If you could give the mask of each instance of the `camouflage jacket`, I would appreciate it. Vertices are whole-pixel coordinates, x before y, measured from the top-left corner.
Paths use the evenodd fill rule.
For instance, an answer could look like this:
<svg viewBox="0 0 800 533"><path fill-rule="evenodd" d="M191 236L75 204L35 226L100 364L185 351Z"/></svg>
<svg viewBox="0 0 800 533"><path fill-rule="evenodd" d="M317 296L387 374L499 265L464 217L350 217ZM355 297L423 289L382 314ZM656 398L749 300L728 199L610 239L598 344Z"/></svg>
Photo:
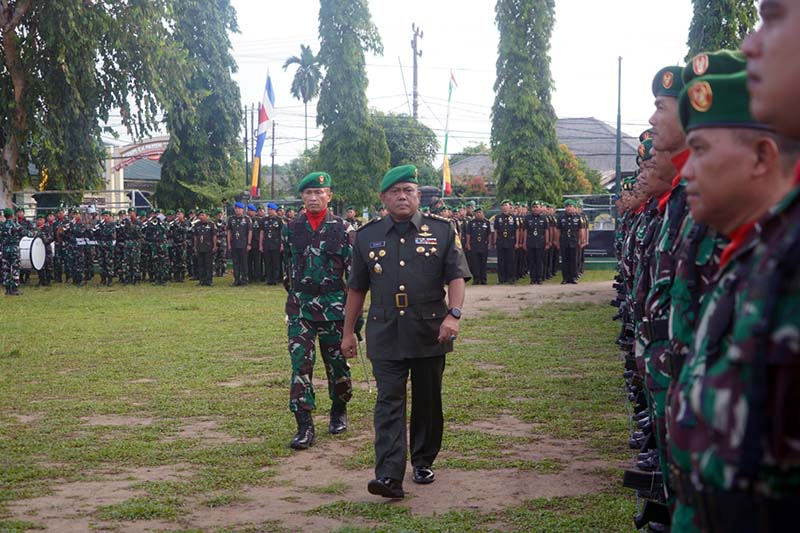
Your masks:
<svg viewBox="0 0 800 533"><path fill-rule="evenodd" d="M106 242L110 245L115 238L116 232L116 226L114 222L107 223L101 222L96 228L94 232L94 236L98 243Z"/></svg>
<svg viewBox="0 0 800 533"><path fill-rule="evenodd" d="M352 227L339 217L329 211L315 232L304 214L283 225L281 236L284 248L283 260L288 294L286 306L287 315L294 316L299 314L305 319L315 321L335 321L344 319L345 281L350 272L352 256Z"/></svg>
<svg viewBox="0 0 800 533"><path fill-rule="evenodd" d="M748 487L765 496L800 494L800 420L797 415L800 402L800 249L800 188L796 188L754 226L742 228L741 235L732 236L738 245L728 261L721 266L715 286L703 301L694 341L673 396L670 418L670 435L676 437L672 446L673 461L703 487L730 490L735 487Z"/></svg>
<svg viewBox="0 0 800 533"><path fill-rule="evenodd" d="M24 236L24 229L12 219L13 220L6 220L0 223L0 245L4 248L11 248L18 247L20 239Z"/></svg>

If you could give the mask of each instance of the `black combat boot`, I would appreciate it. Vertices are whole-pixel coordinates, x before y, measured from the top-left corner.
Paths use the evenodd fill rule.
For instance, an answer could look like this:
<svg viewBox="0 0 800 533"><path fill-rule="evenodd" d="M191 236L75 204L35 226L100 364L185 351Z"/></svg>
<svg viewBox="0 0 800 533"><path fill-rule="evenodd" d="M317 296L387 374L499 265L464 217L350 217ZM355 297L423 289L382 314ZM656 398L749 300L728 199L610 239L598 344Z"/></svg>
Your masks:
<svg viewBox="0 0 800 533"><path fill-rule="evenodd" d="M335 435L343 433L347 428L347 410L346 403L337 403L339 402L333 404L330 414L329 431L330 434Z"/></svg>
<svg viewBox="0 0 800 533"><path fill-rule="evenodd" d="M306 449L314 444L315 435L312 415L310 411L301 409L295 413L298 429L289 446L293 449L299 450Z"/></svg>

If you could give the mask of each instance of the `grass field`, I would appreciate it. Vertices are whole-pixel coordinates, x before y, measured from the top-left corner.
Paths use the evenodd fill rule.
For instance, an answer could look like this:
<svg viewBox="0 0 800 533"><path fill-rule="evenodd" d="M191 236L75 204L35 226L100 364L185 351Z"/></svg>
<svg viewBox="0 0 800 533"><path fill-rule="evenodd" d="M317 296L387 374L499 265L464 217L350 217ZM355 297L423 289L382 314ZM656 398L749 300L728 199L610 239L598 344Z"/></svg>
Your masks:
<svg viewBox="0 0 800 533"><path fill-rule="evenodd" d="M343 475L321 485L296 480L284 470L303 458L286 448L295 428L288 407L289 370L283 307L285 292L278 287L229 288L227 278L206 289L192 283L112 288L57 286L45 289L25 288L23 297L2 299L0 346L0 532L74 525L113 530L294 531L302 524L343 531L545 531L586 530L617 531L629 528L634 504L618 486L626 433L619 360L615 350L611 307L589 303L550 305L509 315L496 313L464 318L456 352L449 357L445 378L445 440L438 466L437 492L447 488L448 473L467 480L502 474L514 476L535 497L537 481L549 495L563 478L565 495L511 499L506 504L455 505L435 491L395 504L371 497L364 491L373 462L371 436L373 395L367 393L360 361L353 361L354 398L350 405L348 440L340 441L324 432L329 399L319 386L316 458ZM121 496L86 494L60 522L31 504L59 494L63 487L88 487L95 483L117 483ZM258 490L282 490L282 500L258 502ZM262 507L258 520L241 515L242 508ZM280 513L282 507L298 509L299 521ZM592 272L585 279L610 279L610 272ZM345 456L335 456L336 449L347 446ZM317 475L312 465L302 477ZM144 481L136 472L150 472ZM213 512L213 521L199 518Z"/></svg>

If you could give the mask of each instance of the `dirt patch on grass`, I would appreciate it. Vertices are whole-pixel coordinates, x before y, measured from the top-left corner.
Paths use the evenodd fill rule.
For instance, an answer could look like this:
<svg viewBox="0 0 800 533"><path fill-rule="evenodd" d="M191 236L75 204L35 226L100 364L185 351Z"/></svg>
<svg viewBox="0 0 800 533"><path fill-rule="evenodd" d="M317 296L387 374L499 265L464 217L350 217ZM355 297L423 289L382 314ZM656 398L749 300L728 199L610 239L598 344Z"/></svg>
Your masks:
<svg viewBox="0 0 800 533"><path fill-rule="evenodd" d="M156 383L157 381L158 380L147 378L139 378L141 379L137 379L128 381L129 384L143 384Z"/></svg>
<svg viewBox="0 0 800 533"><path fill-rule="evenodd" d="M42 415L37 413L38 414L11 414L10 416L16 419L17 422L24 424L31 424L36 422L42 419Z"/></svg>
<svg viewBox="0 0 800 533"><path fill-rule="evenodd" d="M504 365L486 362L480 361L475 362L475 366L483 370L496 371L505 370L506 367Z"/></svg>
<svg viewBox="0 0 800 533"><path fill-rule="evenodd" d="M164 441L169 442L183 439L192 440L199 440L208 445L253 441L249 439L238 438L231 435L220 430L220 424L217 420L209 419L198 419L182 424L176 433L165 438Z"/></svg>
<svg viewBox="0 0 800 533"><path fill-rule="evenodd" d="M94 415L80 418L86 426L111 426L118 427L141 426L149 426L153 424L154 420L152 417L139 417L123 415L117 415L112 414L108 415Z"/></svg>
<svg viewBox="0 0 800 533"><path fill-rule="evenodd" d="M504 285L468 286L464 307L464 313L467 318L474 318L491 312L501 312L514 314L526 309L552 303L604 303L614 298L615 294L611 281L583 282L575 285L546 284L542 285Z"/></svg>
<svg viewBox="0 0 800 533"><path fill-rule="evenodd" d="M65 483L54 486L52 494L34 498L15 501L7 503L9 511L14 518L32 522L51 531L88 531L99 528L101 522L92 515L99 507L116 504L137 496L144 496L144 491L133 487L140 483L148 481L178 481L190 477L192 471L185 465L171 465L169 466L147 467L132 469L103 470L92 473L106 479Z"/></svg>

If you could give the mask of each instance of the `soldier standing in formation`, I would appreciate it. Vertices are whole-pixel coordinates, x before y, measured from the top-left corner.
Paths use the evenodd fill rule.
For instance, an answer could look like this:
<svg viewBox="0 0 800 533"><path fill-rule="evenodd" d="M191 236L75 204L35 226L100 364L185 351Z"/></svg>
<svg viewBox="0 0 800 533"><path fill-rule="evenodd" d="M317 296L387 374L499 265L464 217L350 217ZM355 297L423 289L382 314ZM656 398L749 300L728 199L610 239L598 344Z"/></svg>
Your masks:
<svg viewBox="0 0 800 533"><path fill-rule="evenodd" d="M577 269L579 258L579 251L581 243L581 221L578 215L574 200L566 200L564 204L565 208L565 213L560 216L558 220L558 227L560 234L560 239L557 246L561 253L562 284L576 284L578 275Z"/></svg>
<svg viewBox="0 0 800 533"><path fill-rule="evenodd" d="M257 215L257 210L254 204L248 204L248 217L251 222L251 243L253 244L249 249L247 256L247 279L252 283L260 282L261 274L261 252L259 248L259 244L261 239L261 220Z"/></svg>
<svg viewBox="0 0 800 533"><path fill-rule="evenodd" d="M548 221L542 210L543 206L540 202L535 202L531 204L532 209L531 214L527 215L523 221L522 227L523 241L523 247L526 251L527 255L527 264L530 274L530 284L541 284L545 279L545 255L551 244L549 237L549 226Z"/></svg>
<svg viewBox="0 0 800 533"><path fill-rule="evenodd" d="M251 248L251 241L252 235L250 218L244 215L244 204L240 202L236 202L234 206L235 215L229 218L228 223L228 247L233 263L233 271L234 280L231 286L242 286L247 285L248 274L247 273L247 262L248 253Z"/></svg>
<svg viewBox="0 0 800 533"><path fill-rule="evenodd" d="M468 222L467 227L465 245L469 267L473 275L473 285L486 285L487 281L487 266L489 246L491 238L491 224L485 217L481 205L474 208L474 218Z"/></svg>
<svg viewBox="0 0 800 533"><path fill-rule="evenodd" d="M516 216L511 213L512 205L511 200L503 200L501 203L501 213L494 217L492 228L492 246L497 250L497 271L499 284L512 284L516 281L515 258L514 253L517 242L517 221Z"/></svg>
<svg viewBox="0 0 800 533"><path fill-rule="evenodd" d="M329 434L340 434L347 429L347 403L353 394L349 366L341 351L342 334L346 288L345 280L350 270L352 251L351 237L352 227L327 209L332 197L330 176L323 172L313 172L300 181L298 188L307 213L299 216L282 227L285 269L284 285L288 293L286 308L292 374L289 405L296 418L297 431L290 444L293 449L305 449L314 444L315 434L312 413L316 408L316 398L312 379L316 355L315 345L317 337L327 376L329 394L332 404L330 412Z"/></svg>
<svg viewBox="0 0 800 533"><path fill-rule="evenodd" d="M227 239L228 235L227 228L227 223L224 218L224 212L220 209L216 209L215 213L216 215L215 225L216 229L217 248L214 257L214 273L216 277L221 277L225 275L227 268L227 260L228 244Z"/></svg>
<svg viewBox="0 0 800 533"><path fill-rule="evenodd" d="M36 222L36 227L34 236L42 240L45 247L45 261L43 267L37 271L38 282L36 286L50 286L52 277L53 258L50 245L54 241L52 224L47 224L45 220L45 215L40 213L37 217Z"/></svg>
<svg viewBox="0 0 800 533"><path fill-rule="evenodd" d="M212 286L212 263L218 245L217 240L217 230L215 224L209 221L205 209L198 210L199 220L194 226L192 233L194 243L193 250L197 257L198 273L199 280L198 285L203 286Z"/></svg>
<svg viewBox="0 0 800 533"><path fill-rule="evenodd" d="M265 267L266 285L276 285L281 278L281 252L283 247L281 238L284 222L277 214L277 206L273 203L267 204L267 211L268 215L264 222L262 229L262 239L260 246L263 251Z"/></svg>
<svg viewBox="0 0 800 533"><path fill-rule="evenodd" d="M95 238L97 242L97 256L100 274L101 283L111 288L114 274L113 260L114 250L114 241L116 238L116 225L109 211L103 210L101 215L102 219L95 231Z"/></svg>
<svg viewBox="0 0 800 533"><path fill-rule="evenodd" d="M10 208L3 209L4 220L0 228L0 245L2 252L2 257L0 261L2 265L2 282L6 295L20 295L19 287L20 285L20 258L19 243L24 231L22 227L14 220L14 211Z"/></svg>
<svg viewBox="0 0 800 533"><path fill-rule="evenodd" d="M345 316L346 320L342 348L347 357L356 357L355 323L362 311L367 291L372 291L366 331L369 353L378 390L374 416L375 428L376 477L367 484L369 493L391 498L402 498L408 446L406 435L406 388L410 372L412 399L410 428L411 456L414 483L425 484L433 482L435 477L432 467L440 449L443 432L441 389L446 353L451 352L458 333L466 283L470 274L458 234L449 220L433 215L424 215L418 211L421 194L418 188L417 169L412 164L391 169L384 177L381 186L381 199L391 215L386 218L377 218L362 227L357 234ZM444 285L448 286L446 303Z"/></svg>

